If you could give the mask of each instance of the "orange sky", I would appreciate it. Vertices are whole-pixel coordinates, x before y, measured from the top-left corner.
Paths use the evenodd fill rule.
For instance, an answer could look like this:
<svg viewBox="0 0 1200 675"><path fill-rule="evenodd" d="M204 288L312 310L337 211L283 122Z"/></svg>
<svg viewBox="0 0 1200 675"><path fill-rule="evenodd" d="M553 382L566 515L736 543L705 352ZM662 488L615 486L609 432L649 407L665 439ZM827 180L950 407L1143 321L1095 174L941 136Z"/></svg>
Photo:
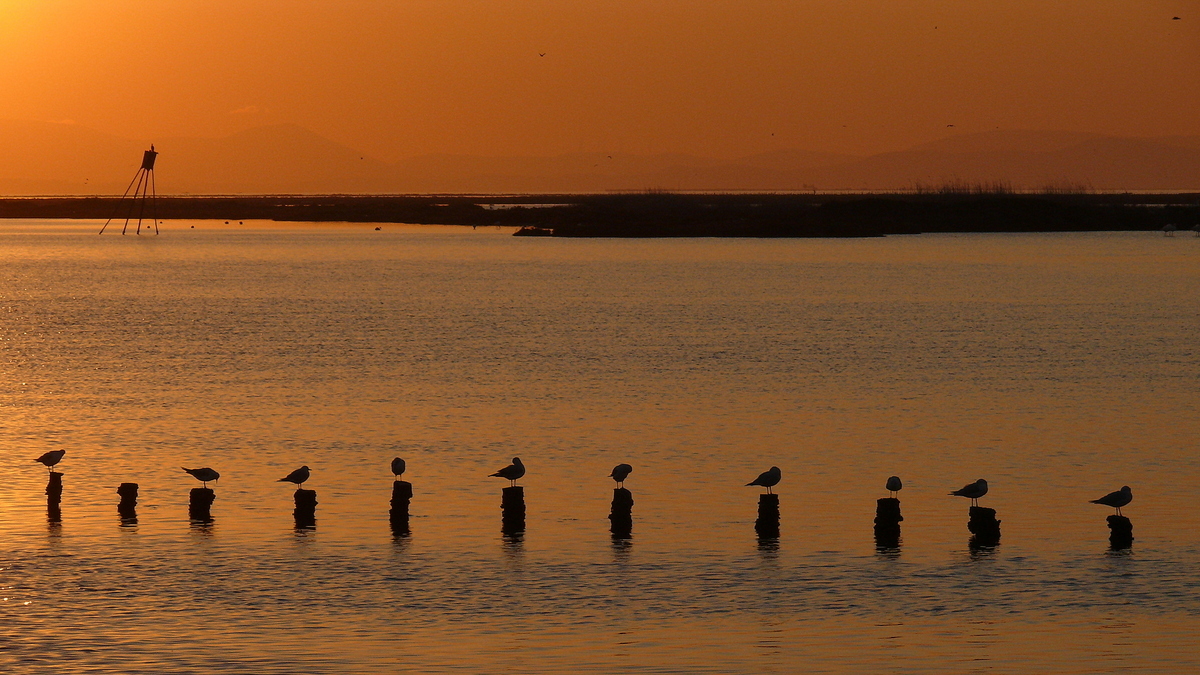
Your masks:
<svg viewBox="0 0 1200 675"><path fill-rule="evenodd" d="M293 122L387 161L424 153L549 154L578 151L677 152L729 157L789 147L861 154L902 148L949 134L992 129L1061 129L1141 136L1200 133L1200 0L1113 2L818 1L500 0L168 0L0 0L0 118L71 121L124 137L215 136L274 122Z"/></svg>

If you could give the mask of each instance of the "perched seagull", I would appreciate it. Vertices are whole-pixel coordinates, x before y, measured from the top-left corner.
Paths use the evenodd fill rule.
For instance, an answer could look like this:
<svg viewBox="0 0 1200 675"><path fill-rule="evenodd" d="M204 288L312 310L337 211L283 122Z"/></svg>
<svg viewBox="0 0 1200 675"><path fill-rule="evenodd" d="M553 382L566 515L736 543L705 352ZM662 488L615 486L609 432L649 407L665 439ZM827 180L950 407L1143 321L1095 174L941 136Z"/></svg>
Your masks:
<svg viewBox="0 0 1200 675"><path fill-rule="evenodd" d="M903 486L901 479L897 476L892 476L887 479L885 486L889 492L890 496L894 496L894 494L901 490Z"/></svg>
<svg viewBox="0 0 1200 675"><path fill-rule="evenodd" d="M617 482L619 487L623 489L623 482L634 469L631 465L623 463L615 466L609 476Z"/></svg>
<svg viewBox="0 0 1200 675"><path fill-rule="evenodd" d="M518 457L513 457L511 465L505 467L493 474L490 474L489 477L500 477L510 480L510 486L515 486L516 481L525 475L526 470L522 462Z"/></svg>
<svg viewBox="0 0 1200 675"><path fill-rule="evenodd" d="M772 494L772 488L780 482L781 478L781 470L776 466L772 466L770 469L762 473L753 481L745 485L750 486L761 486L766 488L767 494Z"/></svg>
<svg viewBox="0 0 1200 675"><path fill-rule="evenodd" d="M974 482L966 485L961 489L948 493L951 495L965 497L971 499L972 506L977 506L977 500L987 494L988 490L988 486L987 481L981 478Z"/></svg>
<svg viewBox="0 0 1200 675"><path fill-rule="evenodd" d="M406 469L406 463L401 457L397 457L391 461L391 470L395 478L402 476Z"/></svg>
<svg viewBox="0 0 1200 675"><path fill-rule="evenodd" d="M207 488L207 482L212 481L216 481L220 478L220 474L212 468L205 467L203 468L189 469L185 467L181 467L183 471L184 471L203 483L205 488Z"/></svg>
<svg viewBox="0 0 1200 675"><path fill-rule="evenodd" d="M41 463L50 469L59 463L65 454L65 450L56 450L52 451L48 451L33 461Z"/></svg>
<svg viewBox="0 0 1200 675"><path fill-rule="evenodd" d="M1099 504L1115 508L1118 516L1122 516L1121 508L1129 504L1132 500L1132 493L1129 486L1123 486L1120 490L1112 492L1098 499L1089 501L1090 503Z"/></svg>
<svg viewBox="0 0 1200 675"><path fill-rule="evenodd" d="M278 480L277 482L291 482L297 485L298 489L302 488L303 483L309 479L310 475L310 470L308 466L303 466L290 473L285 477Z"/></svg>

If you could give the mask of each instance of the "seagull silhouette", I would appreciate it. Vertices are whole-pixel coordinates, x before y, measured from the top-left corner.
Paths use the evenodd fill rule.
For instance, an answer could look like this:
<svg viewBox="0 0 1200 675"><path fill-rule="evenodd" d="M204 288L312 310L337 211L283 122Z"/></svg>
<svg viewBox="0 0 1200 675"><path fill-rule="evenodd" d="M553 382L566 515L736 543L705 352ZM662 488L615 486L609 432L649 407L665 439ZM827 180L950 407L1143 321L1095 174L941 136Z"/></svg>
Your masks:
<svg viewBox="0 0 1200 675"><path fill-rule="evenodd" d="M1123 486L1120 490L1112 492L1098 499L1089 501L1090 503L1099 504L1115 508L1117 516L1122 516L1121 508L1129 504L1132 500L1132 493L1129 486Z"/></svg>
<svg viewBox="0 0 1200 675"><path fill-rule="evenodd" d="M220 478L220 474L212 468L205 467L203 468L189 469L185 467L181 467L181 469L203 483L204 487L207 488L207 482L212 481L216 481Z"/></svg>
<svg viewBox="0 0 1200 675"><path fill-rule="evenodd" d="M762 473L754 480L746 484L746 486L761 486L766 488L766 494L772 494L772 488L780 482L781 478L781 470L776 466L772 466L770 469Z"/></svg>
<svg viewBox="0 0 1200 675"><path fill-rule="evenodd" d="M885 487L889 492L889 496L894 496L894 494L901 490L903 486L901 479L897 476L890 476L886 482Z"/></svg>
<svg viewBox="0 0 1200 675"><path fill-rule="evenodd" d="M633 470L633 466L623 463L614 467L609 477L613 478L618 484L618 487L623 488L623 482Z"/></svg>
<svg viewBox="0 0 1200 675"><path fill-rule="evenodd" d="M988 490L988 486L987 481L981 478L974 482L966 485L958 490L948 493L951 495L965 497L971 499L972 506L978 506L977 500L987 494Z"/></svg>
<svg viewBox="0 0 1200 675"><path fill-rule="evenodd" d="M308 480L310 476L310 471L309 467L305 465L291 472L285 477L278 480L277 482L291 482L297 485L300 490L304 482Z"/></svg>
<svg viewBox="0 0 1200 675"><path fill-rule="evenodd" d="M515 486L516 480L524 476L526 472L525 468L519 457L512 457L512 464L501 469L488 477L500 477L510 480L510 486Z"/></svg>
<svg viewBox="0 0 1200 675"><path fill-rule="evenodd" d="M49 470L59 463L65 454L65 450L56 450L52 451L49 451L32 461L43 463Z"/></svg>
<svg viewBox="0 0 1200 675"><path fill-rule="evenodd" d="M398 478L403 475L406 469L406 463L402 458L396 457L391 461L391 465L390 467L394 477Z"/></svg>

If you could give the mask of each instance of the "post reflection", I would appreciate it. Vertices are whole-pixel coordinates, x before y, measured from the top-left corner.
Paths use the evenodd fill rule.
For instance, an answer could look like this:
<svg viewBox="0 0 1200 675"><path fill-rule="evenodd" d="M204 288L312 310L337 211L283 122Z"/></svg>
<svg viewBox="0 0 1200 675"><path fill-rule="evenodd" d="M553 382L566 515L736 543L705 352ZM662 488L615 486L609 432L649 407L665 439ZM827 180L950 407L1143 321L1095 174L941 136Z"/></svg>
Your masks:
<svg viewBox="0 0 1200 675"><path fill-rule="evenodd" d="M505 532L501 536L502 549L507 558L514 561L518 561L522 558L524 551L524 532L523 531Z"/></svg>

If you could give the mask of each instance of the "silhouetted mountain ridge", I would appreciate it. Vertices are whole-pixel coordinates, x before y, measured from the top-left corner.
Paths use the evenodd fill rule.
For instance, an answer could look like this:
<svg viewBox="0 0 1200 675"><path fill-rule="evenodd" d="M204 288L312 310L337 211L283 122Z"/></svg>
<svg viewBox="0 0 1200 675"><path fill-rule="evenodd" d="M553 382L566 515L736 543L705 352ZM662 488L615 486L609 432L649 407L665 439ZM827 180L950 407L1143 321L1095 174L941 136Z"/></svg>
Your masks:
<svg viewBox="0 0 1200 675"><path fill-rule="evenodd" d="M1053 131L997 131L956 134L899 151L864 157L790 149L755 154L730 160L680 154L572 153L553 156L494 157L441 154L414 157L395 163L384 162L296 125L282 124L249 129L223 138L158 138L157 190L166 194L386 193L554 193L660 190L893 190L949 183L1006 183L1017 188L1084 186L1100 190L1186 190L1200 188L1200 137L1121 138L1090 133ZM68 123L0 121L0 194L119 194L126 188L149 141L124 139Z"/></svg>

